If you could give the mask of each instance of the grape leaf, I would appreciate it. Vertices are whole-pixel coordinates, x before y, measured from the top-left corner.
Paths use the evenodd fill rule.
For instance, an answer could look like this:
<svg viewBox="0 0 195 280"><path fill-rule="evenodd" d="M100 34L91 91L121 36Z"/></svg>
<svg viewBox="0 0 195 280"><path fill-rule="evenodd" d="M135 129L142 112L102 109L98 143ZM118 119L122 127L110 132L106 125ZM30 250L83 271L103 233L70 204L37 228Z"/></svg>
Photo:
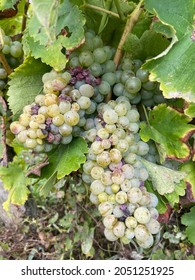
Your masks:
<svg viewBox="0 0 195 280"><path fill-rule="evenodd" d="M31 50L31 55L37 58L41 58L42 62L46 63L55 69L55 70L60 71L64 69L66 65L67 59L65 54L65 50L72 50L78 47L82 43L84 42L84 29L85 19L83 15L77 6L72 4L68 0L61 3L57 0L50 0L46 3L47 2L43 3L37 0L34 1L34 13L29 23L23 38L23 41L25 54L28 54Z"/></svg>
<svg viewBox="0 0 195 280"><path fill-rule="evenodd" d="M167 0L160 1L152 0L145 0L145 8L151 12L155 13L157 16L162 22L167 24L173 27L176 32L176 34L179 40L183 36L191 25L193 21L194 9L194 5L193 0L171 0L173 1Z"/></svg>
<svg viewBox="0 0 195 280"><path fill-rule="evenodd" d="M37 59L40 58L42 62L47 64L54 68L56 71L60 71L64 69L66 65L67 61L67 59L65 55L61 52L62 48L63 48L61 42L57 39L52 45L47 47L47 49L44 45L40 45L39 42L34 41L32 37L28 36L30 35L26 33L23 39L24 48L26 55L30 50L32 56Z"/></svg>
<svg viewBox="0 0 195 280"><path fill-rule="evenodd" d="M187 225L186 233L189 240L191 242L195 245L195 222L194 224L195 218L195 206L191 208L189 213L185 213L182 217L181 219L181 223L185 225L186 227Z"/></svg>
<svg viewBox="0 0 195 280"><path fill-rule="evenodd" d="M188 116L192 118L195 118L195 103L190 103L186 109L185 108L184 113Z"/></svg>
<svg viewBox="0 0 195 280"><path fill-rule="evenodd" d="M46 179L46 181L41 188L41 191L43 195L47 195L48 193L51 189L56 179L61 179L67 175L74 171L77 171L82 163L84 163L86 159L85 154L88 150L87 145L83 138L75 138L70 144L66 145L59 145L55 150L48 154L48 156L50 164L42 169L42 175L41 177Z"/></svg>
<svg viewBox="0 0 195 280"><path fill-rule="evenodd" d="M195 102L195 85L193 81L194 80L195 58L194 54L195 52L195 45L194 41L191 37L192 35L192 31L188 32L180 41L173 45L169 52L165 56L155 59L148 60L142 68L147 69L151 72L150 77L151 80L160 82L160 88L163 92L163 95L167 98L182 98L189 102Z"/></svg>
<svg viewBox="0 0 195 280"><path fill-rule="evenodd" d="M1 180L2 180L4 184L4 188L9 191L8 197L7 201L4 202L3 206L6 211L10 211L9 210L10 203L17 205L23 205L26 201L30 192L27 186L30 184L31 180L25 176L25 174L22 168L18 163L19 162L13 162L9 163L8 167L0 167L0 172Z"/></svg>
<svg viewBox="0 0 195 280"><path fill-rule="evenodd" d="M154 12L161 21L164 24L170 27L175 33L176 38L173 41L169 48L158 56L153 59L149 60L145 63L144 68L149 70L151 73L150 78L151 80L160 82L160 87L163 92L163 95L167 98L182 98L189 102L195 102L195 86L193 82L194 75L195 61L194 53L195 49L193 30L194 1L192 0L176 0L172 1L166 0L162 2L153 0L145 0L145 6L150 12Z"/></svg>
<svg viewBox="0 0 195 280"><path fill-rule="evenodd" d="M123 46L123 49L131 54L133 58L138 58L144 60L149 57L152 57L157 55L164 51L168 46L170 43L166 38L152 30L147 30L142 34L141 38L139 38L135 35L131 33L131 34L128 35L126 40Z"/></svg>
<svg viewBox="0 0 195 280"><path fill-rule="evenodd" d="M180 170L186 173L186 176L184 180L187 182L190 188L192 195L193 198L195 198L195 163L191 161L189 161L185 163L181 165L181 166Z"/></svg>
<svg viewBox="0 0 195 280"><path fill-rule="evenodd" d="M168 108L166 104L162 104L155 107L149 114L149 124L142 122L140 126L141 127L140 134L142 140L146 142L150 139L153 139L157 144L161 162L162 162L167 158L172 159L176 159L180 161L187 161L190 157L190 146L186 143L189 138L195 131L195 126L187 123L192 119L180 113L173 108L169 107Z"/></svg>
<svg viewBox="0 0 195 280"><path fill-rule="evenodd" d="M11 8L17 3L17 0L0 0L0 10L3 10Z"/></svg>
<svg viewBox="0 0 195 280"><path fill-rule="evenodd" d="M42 81L42 75L50 69L47 65L43 64L40 60L36 60L31 57L29 57L25 59L24 63L17 68L15 70L9 77L10 77L9 86L10 86L7 93L8 95L8 101L10 108L15 116L17 114L20 114L24 106L33 102L36 95L38 95L41 91L43 86Z"/></svg>
<svg viewBox="0 0 195 280"><path fill-rule="evenodd" d="M143 163L146 168L148 172L154 188L160 195L164 195L169 194L174 192L178 192L176 190L180 181L184 178L186 174L185 173L180 171L176 171L160 165L158 165L141 158L141 162Z"/></svg>
<svg viewBox="0 0 195 280"><path fill-rule="evenodd" d="M173 204L178 204L181 196L182 198L185 195L186 185L184 181L182 181L176 185L175 190L171 193L165 194L166 199L167 199L172 207L175 205Z"/></svg>
<svg viewBox="0 0 195 280"><path fill-rule="evenodd" d="M33 0L31 5L33 14L29 21L28 25L29 35L33 37L35 41L39 41L39 43L46 46L49 45L53 44L56 38L56 29L58 14L59 0L49 0L45 1Z"/></svg>

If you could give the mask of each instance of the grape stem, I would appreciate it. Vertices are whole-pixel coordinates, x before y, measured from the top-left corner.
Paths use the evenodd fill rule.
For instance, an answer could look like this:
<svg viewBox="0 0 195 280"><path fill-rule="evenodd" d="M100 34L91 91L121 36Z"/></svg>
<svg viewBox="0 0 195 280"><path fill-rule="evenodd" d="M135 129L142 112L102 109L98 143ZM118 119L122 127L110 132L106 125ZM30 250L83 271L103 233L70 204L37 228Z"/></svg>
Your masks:
<svg viewBox="0 0 195 280"><path fill-rule="evenodd" d="M85 4L81 7L84 8L88 8L96 10L101 12L106 13L110 15L115 17L120 18L120 16L116 13L113 12L97 6L89 4Z"/></svg>
<svg viewBox="0 0 195 280"><path fill-rule="evenodd" d="M132 30L134 26L138 20L143 10L142 3L143 5L143 0L141 0L134 10L128 17L123 33L117 49L114 59L114 61L116 65L117 68L119 64L123 54L123 46L127 38L127 37Z"/></svg>
<svg viewBox="0 0 195 280"><path fill-rule="evenodd" d="M123 13L121 9L121 7L119 1L120 0L114 0L114 4L115 4L117 10L121 20L124 21L125 21L126 18Z"/></svg>
<svg viewBox="0 0 195 280"><path fill-rule="evenodd" d="M1 51L0 54L0 61L2 64L4 68L8 75L10 75L13 71L11 67L9 65L3 53Z"/></svg>
<svg viewBox="0 0 195 280"><path fill-rule="evenodd" d="M142 103L142 106L146 119L147 122L150 127L150 124L147 112L145 107Z"/></svg>
<svg viewBox="0 0 195 280"><path fill-rule="evenodd" d="M1 160L0 165L3 166L7 166L8 162L7 154L6 141L6 127L5 120L3 116L0 116L0 128L2 136L1 137L1 141L0 145L1 144L3 148L2 157L0 160ZM6 112L7 110L7 106L5 101L1 95L0 98L0 103L2 106L4 111Z"/></svg>

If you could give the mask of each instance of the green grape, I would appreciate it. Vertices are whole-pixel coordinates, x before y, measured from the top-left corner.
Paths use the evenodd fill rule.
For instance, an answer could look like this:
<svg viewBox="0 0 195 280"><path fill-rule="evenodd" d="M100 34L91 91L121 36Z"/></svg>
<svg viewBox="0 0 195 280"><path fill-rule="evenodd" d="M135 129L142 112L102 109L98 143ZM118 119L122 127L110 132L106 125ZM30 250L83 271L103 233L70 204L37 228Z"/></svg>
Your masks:
<svg viewBox="0 0 195 280"><path fill-rule="evenodd" d="M95 195L99 195L100 193L104 192L105 188L104 184L99 180L94 180L91 185L90 187L90 191Z"/></svg>
<svg viewBox="0 0 195 280"><path fill-rule="evenodd" d="M87 84L84 84L80 86L79 89L80 92L82 96L85 96L89 98L93 96L94 94L94 89L91 85Z"/></svg>
<svg viewBox="0 0 195 280"><path fill-rule="evenodd" d="M122 83L119 83L115 84L113 88L113 92L115 96L121 96L123 93L124 89L124 85Z"/></svg>
<svg viewBox="0 0 195 280"><path fill-rule="evenodd" d="M123 204L127 202L127 193L123 191L119 191L116 195L116 202L120 204Z"/></svg>
<svg viewBox="0 0 195 280"><path fill-rule="evenodd" d="M139 207L135 210L134 215L134 216L138 222L139 223L143 224L147 224L150 221L151 217L150 211L146 208L146 207L143 206Z"/></svg>
<svg viewBox="0 0 195 280"><path fill-rule="evenodd" d="M112 242L117 240L119 238L114 235L116 234L114 234L112 229L109 229L105 228L104 230L104 234L106 238L108 241L112 241Z"/></svg>
<svg viewBox="0 0 195 280"><path fill-rule="evenodd" d="M59 131L61 135L67 137L65 136L69 136L72 132L72 126L69 125L65 123L59 127Z"/></svg>
<svg viewBox="0 0 195 280"><path fill-rule="evenodd" d="M160 223L156 220L152 218L151 218L147 224L146 225L147 228L151 234L157 234L160 230Z"/></svg>
<svg viewBox="0 0 195 280"><path fill-rule="evenodd" d="M23 52L22 51L22 46L16 45L17 44L12 44L10 47L10 52L11 56L15 57L13 58L17 58L21 57Z"/></svg>
<svg viewBox="0 0 195 280"><path fill-rule="evenodd" d="M112 124L111 125L116 123L118 120L118 115L114 110L110 109L111 110L108 110L103 113L103 117L104 121L108 124Z"/></svg>
<svg viewBox="0 0 195 280"><path fill-rule="evenodd" d="M152 247L152 246L154 242L153 236L150 234L147 239L143 241L139 240L136 240L139 246L145 249L147 249L151 247Z"/></svg>
<svg viewBox="0 0 195 280"><path fill-rule="evenodd" d="M149 107L155 106L154 105L154 100L152 99L146 99L148 100L143 100L142 102L144 106Z"/></svg>
<svg viewBox="0 0 195 280"><path fill-rule="evenodd" d="M124 175L126 179L132 179L134 176L135 172L134 171L134 167L132 165L128 164L124 164L121 169L122 169Z"/></svg>
<svg viewBox="0 0 195 280"><path fill-rule="evenodd" d="M133 239L135 235L134 232L135 231L131 228L127 228L125 231L125 237L129 240Z"/></svg>
<svg viewBox="0 0 195 280"><path fill-rule="evenodd" d="M140 189L136 187L132 187L127 193L128 198L129 202L134 204L135 203L139 203L139 201L140 201L142 197L142 193Z"/></svg>
<svg viewBox="0 0 195 280"><path fill-rule="evenodd" d="M153 91L156 87L157 83L155 82L149 81L144 83L143 82L142 86L145 90L149 91Z"/></svg>
<svg viewBox="0 0 195 280"><path fill-rule="evenodd" d="M36 147L37 145L37 140L35 139L27 138L25 143L25 147L32 149Z"/></svg>
<svg viewBox="0 0 195 280"><path fill-rule="evenodd" d="M132 70L134 68L133 61L132 61L128 58L124 58L122 62L122 68L123 70L127 70L131 69Z"/></svg>
<svg viewBox="0 0 195 280"><path fill-rule="evenodd" d="M102 176L104 173L104 169L102 167L98 166L94 166L91 170L91 174L90 172L92 178L96 180L100 180Z"/></svg>
<svg viewBox="0 0 195 280"><path fill-rule="evenodd" d="M21 143L25 143L27 139L28 135L27 137L27 130L22 130L24 131L19 132L17 135L16 139Z"/></svg>
<svg viewBox="0 0 195 280"><path fill-rule="evenodd" d="M103 95L108 95L110 93L111 89L110 84L106 81L101 81L101 83L98 87L99 92Z"/></svg>
<svg viewBox="0 0 195 280"><path fill-rule="evenodd" d="M116 82L116 78L115 74L111 72L108 72L106 73L102 76L102 80L108 82L110 86L114 85Z"/></svg>
<svg viewBox="0 0 195 280"><path fill-rule="evenodd" d="M153 97L153 99L156 105L157 104L166 103L166 100L162 94L157 94L159 95L155 94Z"/></svg>
<svg viewBox="0 0 195 280"><path fill-rule="evenodd" d="M61 143L66 145L67 144L71 143L73 137L71 136L73 135L69 135L67 136L63 136L61 140Z"/></svg>
<svg viewBox="0 0 195 280"><path fill-rule="evenodd" d="M37 134L35 129L28 129L27 134L28 137L32 139L36 139L37 138Z"/></svg>
<svg viewBox="0 0 195 280"><path fill-rule="evenodd" d="M96 49L103 46L103 42L101 38L97 36L96 36L92 39L93 41L93 45L95 50Z"/></svg>
<svg viewBox="0 0 195 280"><path fill-rule="evenodd" d="M108 194L105 192L103 192L99 194L98 197L99 203L105 202L108 201Z"/></svg>
<svg viewBox="0 0 195 280"><path fill-rule="evenodd" d="M56 104L54 105L57 105L58 99L56 95L54 94L46 94L44 100L44 105L48 106Z"/></svg>
<svg viewBox="0 0 195 280"><path fill-rule="evenodd" d="M142 83L147 82L149 78L149 74L148 70L140 69L138 69L136 73L136 77L140 79Z"/></svg>
<svg viewBox="0 0 195 280"><path fill-rule="evenodd" d="M108 60L103 64L104 70L105 73L110 72L115 72L116 66L113 60ZM115 75L116 77L116 72Z"/></svg>
<svg viewBox="0 0 195 280"><path fill-rule="evenodd" d="M10 45L12 42L10 37L5 35L3 37L3 43L6 45Z"/></svg>
<svg viewBox="0 0 195 280"><path fill-rule="evenodd" d="M145 225L142 225L138 224L134 230L135 237L137 241L139 241L143 242L147 240L151 234L149 232Z"/></svg>
<svg viewBox="0 0 195 280"><path fill-rule="evenodd" d="M65 114L67 112L71 110L71 103L68 101L61 101L59 104L59 109L61 114Z"/></svg>
<svg viewBox="0 0 195 280"><path fill-rule="evenodd" d="M6 87L6 83L2 80L0 80L0 90L2 90Z"/></svg>
<svg viewBox="0 0 195 280"><path fill-rule="evenodd" d="M105 150L104 149L102 145L102 142L100 141L94 141L91 146L91 151L96 155L101 153Z"/></svg>
<svg viewBox="0 0 195 280"><path fill-rule="evenodd" d="M110 60L112 58L113 54L113 49L109 46L103 46L103 50L106 52L107 56L107 60Z"/></svg>
<svg viewBox="0 0 195 280"><path fill-rule="evenodd" d="M78 113L75 111L72 110L67 112L64 114L64 117L65 123L71 126L75 126L79 121L80 118L79 117Z"/></svg>
<svg viewBox="0 0 195 280"><path fill-rule="evenodd" d="M107 59L107 52L102 48L97 48L93 51L94 61L101 64L105 62Z"/></svg>
<svg viewBox="0 0 195 280"><path fill-rule="evenodd" d="M97 135L102 139L108 139L109 138L109 134L107 130L105 128L101 128L97 131Z"/></svg>
<svg viewBox="0 0 195 280"><path fill-rule="evenodd" d="M0 79L1 79L3 80L7 78L7 73L4 68L0 68Z"/></svg>
<svg viewBox="0 0 195 280"><path fill-rule="evenodd" d="M146 143L142 141L140 141L136 144L138 145L138 150L137 154L141 156L142 156L146 155L149 151L149 145Z"/></svg>
<svg viewBox="0 0 195 280"><path fill-rule="evenodd" d="M89 51L84 51L80 53L79 57L79 61L82 66L86 67L90 67L92 64L94 62L92 53Z"/></svg>
<svg viewBox="0 0 195 280"><path fill-rule="evenodd" d="M97 155L96 159L99 166L104 167L108 166L109 165L111 161L109 153L110 152L104 151L103 152Z"/></svg>
<svg viewBox="0 0 195 280"><path fill-rule="evenodd" d="M135 73L142 65L144 63L140 60L139 59L134 59L136 60L133 60L134 69Z"/></svg>
<svg viewBox="0 0 195 280"><path fill-rule="evenodd" d="M117 222L117 218L112 214L110 215L105 216L103 220L103 225L104 223L105 228L109 229L113 229L113 227L116 223Z"/></svg>
<svg viewBox="0 0 195 280"><path fill-rule="evenodd" d="M58 115L52 118L52 123L56 126L62 126L64 122L64 116L61 114Z"/></svg>
<svg viewBox="0 0 195 280"><path fill-rule="evenodd" d="M126 70L124 71L123 71L121 76L121 80L120 80L122 84L125 84L127 80L132 78L136 76L135 75L133 71L131 70Z"/></svg>
<svg viewBox="0 0 195 280"><path fill-rule="evenodd" d="M90 98L85 96L81 96L77 101L77 102L82 110L85 110L89 108L91 104L91 102Z"/></svg>
<svg viewBox="0 0 195 280"><path fill-rule="evenodd" d="M154 94L152 91L147 91L143 89L140 91L142 100L145 100L152 99Z"/></svg>
<svg viewBox="0 0 195 280"><path fill-rule="evenodd" d="M111 172L110 171L106 171L102 173L101 177L101 181L104 185L108 186L112 184L112 179Z"/></svg>
<svg viewBox="0 0 195 280"><path fill-rule="evenodd" d="M100 64L96 62L95 62L92 64L91 65L89 69L92 75L96 77L97 77L101 76L103 71L102 72L102 68Z"/></svg>
<svg viewBox="0 0 195 280"><path fill-rule="evenodd" d="M79 58L75 56L76 57L71 58L70 61L70 65L73 69L74 68L80 65Z"/></svg>
<svg viewBox="0 0 195 280"><path fill-rule="evenodd" d="M131 104L135 105L138 104L141 100L141 94L136 94L136 96L132 99L131 100Z"/></svg>
<svg viewBox="0 0 195 280"><path fill-rule="evenodd" d="M126 228L124 222L122 222L118 221L118 223L117 221L113 228L113 232L116 237L120 238L124 236L125 234L125 230Z"/></svg>
<svg viewBox="0 0 195 280"><path fill-rule="evenodd" d="M120 151L117 149L114 148L110 150L109 154L111 161L111 162L115 163L119 163L122 159L122 155Z"/></svg>
<svg viewBox="0 0 195 280"><path fill-rule="evenodd" d="M131 229L134 228L132 229L136 228L137 224L137 220L132 216L130 216L126 218L125 221L125 226L126 224L127 228Z"/></svg>
<svg viewBox="0 0 195 280"><path fill-rule="evenodd" d="M86 174L90 174L93 167L94 167L95 163L92 161L89 160L87 161L83 164L83 170Z"/></svg>
<svg viewBox="0 0 195 280"><path fill-rule="evenodd" d="M104 217L111 214L113 210L113 206L112 203L108 202L102 202L104 203L100 203L98 207L98 209L101 215Z"/></svg>
<svg viewBox="0 0 195 280"><path fill-rule="evenodd" d="M98 197L95 195L91 193L90 194L89 198L92 203L96 205L100 204L99 203Z"/></svg>
<svg viewBox="0 0 195 280"><path fill-rule="evenodd" d="M134 94L140 91L142 83L141 85L141 83L140 79L136 77L130 77L132 78L128 78L125 83L125 88L129 93Z"/></svg>

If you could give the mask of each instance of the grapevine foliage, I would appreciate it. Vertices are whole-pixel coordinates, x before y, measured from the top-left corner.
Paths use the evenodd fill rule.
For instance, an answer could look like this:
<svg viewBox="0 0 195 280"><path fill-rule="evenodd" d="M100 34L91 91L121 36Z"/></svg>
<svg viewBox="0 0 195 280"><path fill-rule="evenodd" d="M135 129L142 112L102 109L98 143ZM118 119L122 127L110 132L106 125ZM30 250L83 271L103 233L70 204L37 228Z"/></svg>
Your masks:
<svg viewBox="0 0 195 280"><path fill-rule="evenodd" d="M194 81L195 61L194 55L195 51L194 0L162 1L149 0L133 1L98 1L94 0L80 1L71 0L27 1L9 1L0 1L0 164L0 179L8 195L3 205L5 210L9 212L11 204L19 206L28 205L30 196L38 200L50 199L55 193L56 199L64 195L66 218L61 218L60 208L48 222L59 232L66 235L66 250L74 250L74 243L79 242L81 252L88 257L95 257L94 243L97 227L101 224L101 234L111 246L130 245L140 253L139 248L146 254L161 242L159 236L177 245L181 242L195 244L194 236L195 170L195 91ZM170 223L178 209L183 209L174 233L166 232L162 235L161 230L165 223ZM159 255L167 259L160 244L159 249L151 258L156 259ZM78 206L86 212L82 215L78 214L82 221L77 221ZM186 226L185 233L177 233L184 228L181 224ZM189 208L190 213L183 213Z"/></svg>

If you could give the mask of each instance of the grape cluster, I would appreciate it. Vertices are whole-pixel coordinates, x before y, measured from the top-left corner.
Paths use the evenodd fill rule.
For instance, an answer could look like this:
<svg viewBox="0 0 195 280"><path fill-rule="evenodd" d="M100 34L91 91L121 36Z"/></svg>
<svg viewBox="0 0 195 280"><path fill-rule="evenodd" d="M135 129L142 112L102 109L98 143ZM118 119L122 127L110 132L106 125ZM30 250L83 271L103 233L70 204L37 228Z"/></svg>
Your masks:
<svg viewBox="0 0 195 280"><path fill-rule="evenodd" d="M6 60L7 60L9 65L13 68L18 67L20 63L23 55L23 51L21 42L20 42L16 40L13 41L10 36L6 36L3 32L2 41L0 41L1 50L2 52L5 56Z"/></svg>
<svg viewBox="0 0 195 280"><path fill-rule="evenodd" d="M10 126L11 132L16 135L16 140L27 148L32 149L37 152L49 151L56 145L61 144L69 144L72 140L72 135L73 127L79 124L82 120L81 116L85 115L85 111L90 110L92 103L90 99L94 95L94 90L92 86L88 84L81 85L77 90L69 84L71 76L68 72L58 73L52 70L52 71L43 75L42 80L44 85L42 94L38 94L35 98L35 102L24 107L23 112L20 116L18 121L14 121Z"/></svg>
<svg viewBox="0 0 195 280"><path fill-rule="evenodd" d="M139 128L139 114L136 108L132 107L126 97L118 97L115 101L111 100L107 104L103 103L98 105L97 110L98 114L94 122L94 127L87 131L85 131L83 135L88 142L90 146L86 161L83 166L82 177L83 181L89 186L91 192L90 197L91 202L97 205L99 212L103 218L103 223L105 227L104 233L106 238L111 241L115 241L120 238L123 243L128 244L134 237L139 246L146 248L153 246L153 235L159 232L160 226L157 220L158 216L158 212L155 208L158 202L157 198L154 194L147 192L144 183L148 178L148 173L140 161L140 156L145 156L149 149L148 145L140 140L138 132Z"/></svg>
<svg viewBox="0 0 195 280"><path fill-rule="evenodd" d="M116 72L116 83L113 88L113 92L115 96L124 96L128 98L131 102L131 104L137 104L141 102L147 107L151 107L158 104L167 102L164 98L157 82L153 82L149 80L149 74L148 70L141 69L143 62L139 60L132 60L128 58L124 58L117 71Z"/></svg>

